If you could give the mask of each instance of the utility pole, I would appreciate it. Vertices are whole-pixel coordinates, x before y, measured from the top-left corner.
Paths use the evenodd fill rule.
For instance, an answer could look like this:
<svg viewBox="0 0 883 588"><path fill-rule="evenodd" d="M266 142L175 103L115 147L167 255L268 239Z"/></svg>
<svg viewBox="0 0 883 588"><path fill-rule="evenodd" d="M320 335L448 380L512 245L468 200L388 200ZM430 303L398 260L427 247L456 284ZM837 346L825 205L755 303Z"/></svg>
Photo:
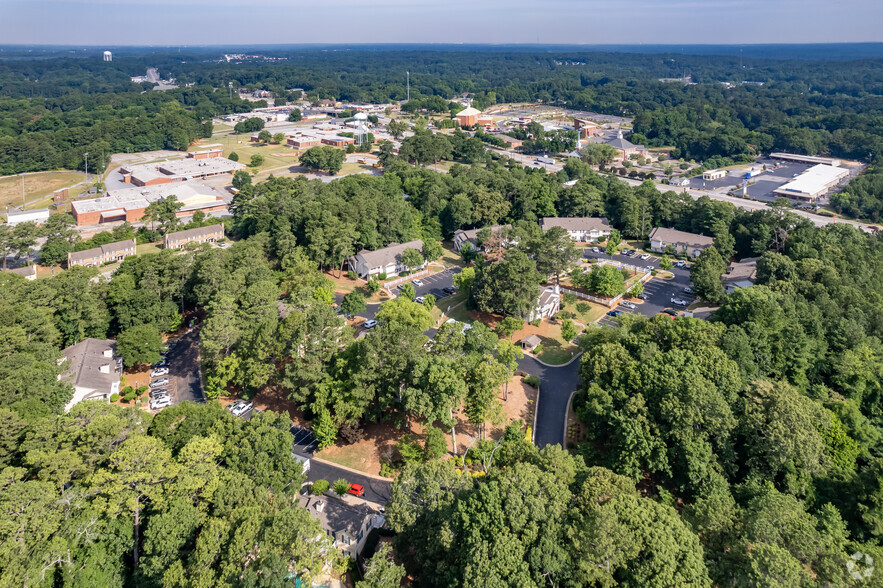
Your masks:
<svg viewBox="0 0 883 588"><path fill-rule="evenodd" d="M410 99L410 95L409 76L409 71L406 71L407 81L407 101L411 100Z"/></svg>
<svg viewBox="0 0 883 588"><path fill-rule="evenodd" d="M89 153L87 151L85 154L84 152L85 164L85 170L86 182L88 183L89 178L88 175L88 157Z"/></svg>
<svg viewBox="0 0 883 588"><path fill-rule="evenodd" d="M25 174L24 172L20 174L22 182L21 181L22 189L22 210L24 210L25 206Z"/></svg>
<svg viewBox="0 0 883 588"><path fill-rule="evenodd" d="M229 80L228 84L230 99L232 103L232 94L233 82Z"/></svg>

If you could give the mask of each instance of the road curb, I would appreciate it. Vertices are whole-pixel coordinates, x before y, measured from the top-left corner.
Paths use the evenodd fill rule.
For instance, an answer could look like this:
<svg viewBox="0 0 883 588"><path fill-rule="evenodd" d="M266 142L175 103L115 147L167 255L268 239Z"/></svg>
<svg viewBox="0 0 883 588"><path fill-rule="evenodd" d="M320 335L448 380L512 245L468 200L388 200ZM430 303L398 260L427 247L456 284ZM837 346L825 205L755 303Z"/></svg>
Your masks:
<svg viewBox="0 0 883 588"><path fill-rule="evenodd" d="M357 474L363 476L371 478L379 481L391 483L395 480L381 476L372 474L344 466L334 462L311 456L310 459L316 462Z"/></svg>
<svg viewBox="0 0 883 588"><path fill-rule="evenodd" d="M535 357L526 356L540 364L552 368L561 368L569 366L570 364L579 359L584 352L581 351L566 363L562 364L550 364L542 361Z"/></svg>
<svg viewBox="0 0 883 588"><path fill-rule="evenodd" d="M579 391L575 389L568 398L566 407L564 423L564 428L562 440L562 448L567 450L567 431L570 412L574 395Z"/></svg>

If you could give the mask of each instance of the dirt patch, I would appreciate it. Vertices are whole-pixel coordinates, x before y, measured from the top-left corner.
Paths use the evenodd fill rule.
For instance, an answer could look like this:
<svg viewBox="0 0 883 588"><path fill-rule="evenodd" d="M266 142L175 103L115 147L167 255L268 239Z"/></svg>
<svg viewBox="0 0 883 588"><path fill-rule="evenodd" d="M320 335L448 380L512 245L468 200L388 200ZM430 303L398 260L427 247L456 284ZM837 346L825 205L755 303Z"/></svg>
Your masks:
<svg viewBox="0 0 883 588"><path fill-rule="evenodd" d="M422 442L425 426L420 423L412 423L410 428L398 429L390 423L370 423L364 428L365 438L355 443L345 444L339 440L337 445L318 452L317 457L374 475L380 475L382 462L397 458L396 442L407 434L413 434L418 441ZM522 420L527 426L532 423L537 392L534 388L523 383L520 377L515 376L509 381L507 398L504 385L498 395L501 405L501 414L503 422L497 426L487 425L487 435L495 440L501 436L507 424L516 420ZM478 433L477 427L469 423L465 415L458 411L454 416L457 421L456 432L459 455L475 439ZM447 429L445 434L449 455L452 449L452 433ZM441 423L434 423L438 427L445 430Z"/></svg>

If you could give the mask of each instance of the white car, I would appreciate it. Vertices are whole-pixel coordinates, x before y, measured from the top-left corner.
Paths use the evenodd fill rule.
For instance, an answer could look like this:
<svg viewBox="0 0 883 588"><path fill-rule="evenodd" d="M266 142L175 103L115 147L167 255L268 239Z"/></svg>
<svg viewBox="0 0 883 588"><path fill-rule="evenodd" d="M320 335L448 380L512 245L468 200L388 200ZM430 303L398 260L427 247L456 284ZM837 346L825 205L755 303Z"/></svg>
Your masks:
<svg viewBox="0 0 883 588"><path fill-rule="evenodd" d="M683 290L684 293L691 294L693 293L693 289L690 287L684 287Z"/></svg>
<svg viewBox="0 0 883 588"><path fill-rule="evenodd" d="M152 377L156 377L168 375L170 369L166 368L159 368L154 370L150 373L151 378Z"/></svg>
<svg viewBox="0 0 883 588"><path fill-rule="evenodd" d="M591 251L594 253L599 253L600 251L598 247L592 247Z"/></svg>
<svg viewBox="0 0 883 588"><path fill-rule="evenodd" d="M251 410L254 406L252 402L238 401L231 406L230 411L234 416L241 416Z"/></svg>
<svg viewBox="0 0 883 588"><path fill-rule="evenodd" d="M684 300L676 297L672 297L671 299L671 303L676 305L683 306L688 306L688 303Z"/></svg>
<svg viewBox="0 0 883 588"><path fill-rule="evenodd" d="M376 327L378 323L377 322L376 320L367 320L362 324L362 328L366 329L370 329Z"/></svg>
<svg viewBox="0 0 883 588"><path fill-rule="evenodd" d="M650 258L650 255L648 254L644 254L640 256L641 261L642 260L646 260Z"/></svg>
<svg viewBox="0 0 883 588"><path fill-rule="evenodd" d="M167 385L169 383L169 379L167 378L159 378L161 379L154 380L150 382L150 386L151 388L160 387Z"/></svg>
<svg viewBox="0 0 883 588"><path fill-rule="evenodd" d="M623 301L618 305L624 308L631 309L635 309L636 307L637 306L633 303L628 301Z"/></svg>
<svg viewBox="0 0 883 588"><path fill-rule="evenodd" d="M411 282L415 287L421 287L425 284L419 279L416 279Z"/></svg>
<svg viewBox="0 0 883 588"><path fill-rule="evenodd" d="M160 398L158 399L152 399L149 404L150 410L158 410L172 405L170 398Z"/></svg>
<svg viewBox="0 0 883 588"><path fill-rule="evenodd" d="M425 299L423 296L419 296L415 298L415 302L422 304L424 303Z"/></svg>

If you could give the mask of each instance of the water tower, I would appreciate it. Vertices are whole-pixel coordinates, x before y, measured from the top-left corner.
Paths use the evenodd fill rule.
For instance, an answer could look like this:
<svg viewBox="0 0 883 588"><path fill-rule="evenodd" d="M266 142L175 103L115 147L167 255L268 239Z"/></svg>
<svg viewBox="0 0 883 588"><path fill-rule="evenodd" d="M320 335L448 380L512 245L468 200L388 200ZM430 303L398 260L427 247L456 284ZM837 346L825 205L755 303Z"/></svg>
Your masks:
<svg viewBox="0 0 883 588"><path fill-rule="evenodd" d="M107 50L103 52L103 61L107 62L111 62L112 60L112 52Z"/></svg>
<svg viewBox="0 0 883 588"><path fill-rule="evenodd" d="M355 114L354 118L356 122L356 136L360 147L366 139L368 134L367 123L368 115L362 111Z"/></svg>

